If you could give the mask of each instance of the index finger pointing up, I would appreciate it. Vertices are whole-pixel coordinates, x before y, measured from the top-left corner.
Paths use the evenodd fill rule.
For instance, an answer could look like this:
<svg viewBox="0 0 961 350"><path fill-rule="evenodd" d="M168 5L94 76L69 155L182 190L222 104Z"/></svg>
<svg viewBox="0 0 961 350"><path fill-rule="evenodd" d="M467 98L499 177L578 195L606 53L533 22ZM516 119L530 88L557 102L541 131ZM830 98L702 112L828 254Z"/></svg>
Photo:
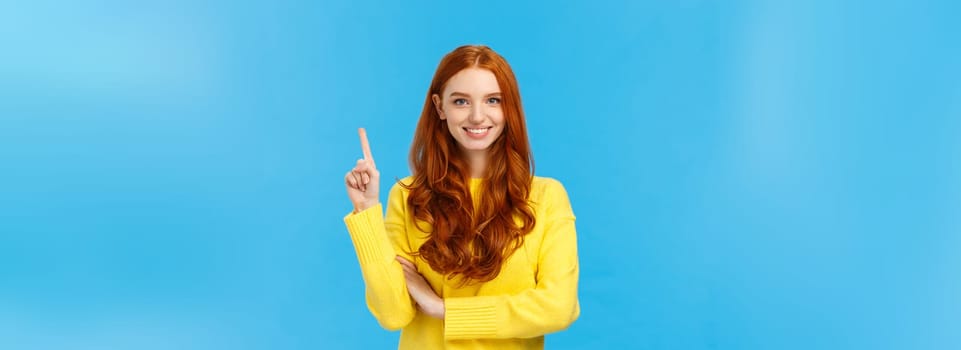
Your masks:
<svg viewBox="0 0 961 350"><path fill-rule="evenodd" d="M365 129L360 127L358 130L364 157L364 159L368 161L372 164L374 163L373 157L370 148Z"/></svg>

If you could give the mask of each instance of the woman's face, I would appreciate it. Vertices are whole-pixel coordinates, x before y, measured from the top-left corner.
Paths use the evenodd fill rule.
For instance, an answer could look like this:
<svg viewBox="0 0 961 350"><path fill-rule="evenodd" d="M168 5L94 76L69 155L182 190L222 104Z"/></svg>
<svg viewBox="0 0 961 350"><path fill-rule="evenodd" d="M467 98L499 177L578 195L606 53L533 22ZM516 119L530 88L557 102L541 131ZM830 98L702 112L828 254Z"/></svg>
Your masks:
<svg viewBox="0 0 961 350"><path fill-rule="evenodd" d="M440 115L441 119L446 121L449 131L462 149L466 152L475 154L480 153L485 154L490 146L503 132L504 120L501 103L502 99L498 83L494 74L490 70L479 68L465 68L449 79L441 95L433 94L432 100Z"/></svg>

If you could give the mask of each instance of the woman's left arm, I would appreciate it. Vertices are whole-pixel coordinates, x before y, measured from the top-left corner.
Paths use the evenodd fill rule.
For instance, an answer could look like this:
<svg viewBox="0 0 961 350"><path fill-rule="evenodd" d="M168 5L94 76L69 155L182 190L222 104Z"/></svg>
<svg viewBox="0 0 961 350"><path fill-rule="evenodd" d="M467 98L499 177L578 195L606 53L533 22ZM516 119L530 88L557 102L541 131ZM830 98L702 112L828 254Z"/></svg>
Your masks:
<svg viewBox="0 0 961 350"><path fill-rule="evenodd" d="M445 323L445 338L449 340L488 338L527 338L539 336L565 329L578 318L580 311L577 294L579 269L576 238L575 219L566 191L559 182L553 179L548 189L546 216L538 220L544 220L545 228L544 236L539 249L536 287L513 295L454 297L443 300L443 316Z"/></svg>
<svg viewBox="0 0 961 350"><path fill-rule="evenodd" d="M408 289L421 311L433 317L445 320L445 338L449 340L491 338L527 338L539 336L565 329L578 318L580 311L577 295L579 267L577 253L575 219L565 190L559 182L553 181L546 218L538 220L546 225L543 239L539 248L535 287L513 295L503 295L442 298L437 296L411 262L401 257L396 258L404 268Z"/></svg>
<svg viewBox="0 0 961 350"><path fill-rule="evenodd" d="M553 219L541 245L536 287L514 295L481 296L452 298L444 299L445 338L449 340L458 339L499 338L526 338L539 336L565 329L578 318L580 311L577 295L579 266L578 265L574 217Z"/></svg>

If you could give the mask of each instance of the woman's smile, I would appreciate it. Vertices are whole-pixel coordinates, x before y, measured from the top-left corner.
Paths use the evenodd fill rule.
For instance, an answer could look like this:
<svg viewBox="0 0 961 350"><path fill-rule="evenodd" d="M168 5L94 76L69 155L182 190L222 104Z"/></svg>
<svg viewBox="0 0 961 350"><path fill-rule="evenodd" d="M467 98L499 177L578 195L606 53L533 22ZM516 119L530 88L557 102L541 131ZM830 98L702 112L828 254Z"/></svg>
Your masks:
<svg viewBox="0 0 961 350"><path fill-rule="evenodd" d="M465 128L467 127L463 128L467 133L468 136L475 139L482 139L488 135L490 130L493 127L475 128Z"/></svg>

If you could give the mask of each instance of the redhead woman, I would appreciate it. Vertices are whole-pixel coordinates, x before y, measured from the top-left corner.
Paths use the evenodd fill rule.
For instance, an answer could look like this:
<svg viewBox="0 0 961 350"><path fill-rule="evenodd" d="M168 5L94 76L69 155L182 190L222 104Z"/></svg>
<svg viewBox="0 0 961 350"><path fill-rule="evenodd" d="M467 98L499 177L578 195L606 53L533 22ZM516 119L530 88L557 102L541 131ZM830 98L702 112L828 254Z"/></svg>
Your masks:
<svg viewBox="0 0 961 350"><path fill-rule="evenodd" d="M363 157L345 177L347 193L355 209L344 219L355 248L366 287L367 307L380 324L388 330L401 330L399 349L544 349L544 334L565 330L580 314L577 292L579 268L577 254L575 219L566 191L558 180L533 175L533 162L518 86L511 68L503 58L486 46L462 46L447 54L439 64L426 97L410 151L411 176L399 180L390 189L385 211L379 202L380 178L364 129L360 129Z"/></svg>

